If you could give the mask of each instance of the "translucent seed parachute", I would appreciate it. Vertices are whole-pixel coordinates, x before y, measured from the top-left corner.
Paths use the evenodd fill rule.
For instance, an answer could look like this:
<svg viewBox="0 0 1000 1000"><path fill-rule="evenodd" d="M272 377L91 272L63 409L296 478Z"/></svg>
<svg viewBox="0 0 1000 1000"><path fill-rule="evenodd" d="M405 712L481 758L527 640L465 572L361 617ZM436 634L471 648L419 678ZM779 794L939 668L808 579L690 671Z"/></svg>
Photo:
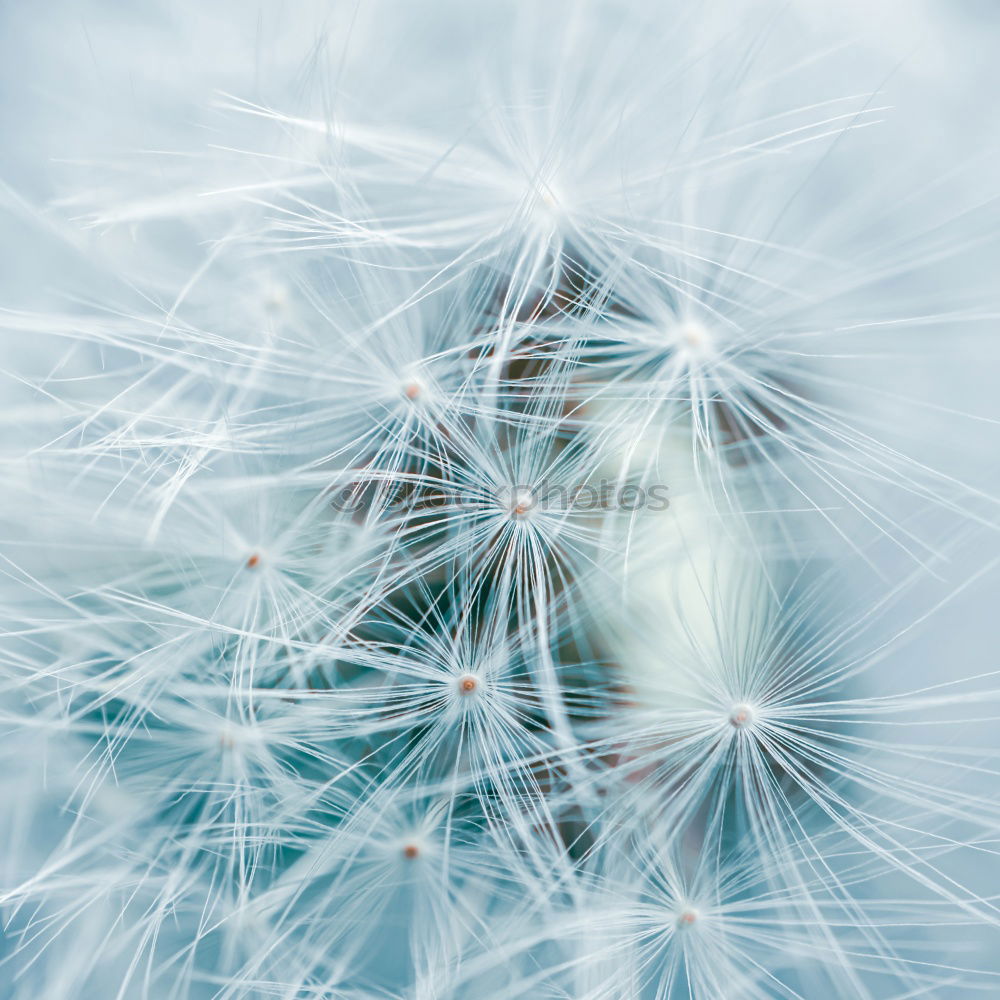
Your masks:
<svg viewBox="0 0 1000 1000"><path fill-rule="evenodd" d="M1000 995L1000 688L994 608L1000 558L998 208L995 45L1000 23L989 5L795 0L317 0L210 4L57 0L0 8L0 683L0 998L12 1000L955 1000Z"/></svg>

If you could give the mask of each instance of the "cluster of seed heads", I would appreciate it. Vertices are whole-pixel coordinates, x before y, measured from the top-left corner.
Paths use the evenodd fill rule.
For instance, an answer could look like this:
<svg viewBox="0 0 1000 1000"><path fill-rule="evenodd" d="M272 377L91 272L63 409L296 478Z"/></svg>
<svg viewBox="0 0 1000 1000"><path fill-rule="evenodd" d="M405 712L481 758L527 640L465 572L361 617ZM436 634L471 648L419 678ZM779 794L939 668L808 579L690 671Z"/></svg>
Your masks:
<svg viewBox="0 0 1000 1000"><path fill-rule="evenodd" d="M8 429L0 431L6 498L0 513L0 704L5 742L0 997L11 1000L880 1000L988 997L997 987L997 671L919 654L922 634L992 579L998 503L978 461L998 421L989 411L996 302L996 181L975 156L961 167L936 158L963 138L942 104L927 130L927 79L906 69L864 16L852 32L803 0L406 2L314 0L251 12L234 3L125 15L107 0L86 0L82 33L0 12L60 82L36 80L44 141L25 122L23 195L0 174L0 208L17 221L0 317ZM886 0L886 16L898 27L916 15ZM630 496L670 496L658 506L625 503ZM547 502L588 493L602 503Z"/></svg>

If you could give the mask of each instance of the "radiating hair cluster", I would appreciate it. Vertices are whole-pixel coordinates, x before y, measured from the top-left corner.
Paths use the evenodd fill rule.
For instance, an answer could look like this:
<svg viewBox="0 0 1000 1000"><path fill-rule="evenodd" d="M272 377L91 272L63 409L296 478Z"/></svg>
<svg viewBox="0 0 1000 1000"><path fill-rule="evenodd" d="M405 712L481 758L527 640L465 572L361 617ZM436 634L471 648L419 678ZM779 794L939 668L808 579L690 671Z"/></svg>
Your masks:
<svg viewBox="0 0 1000 1000"><path fill-rule="evenodd" d="M120 5L91 0L50 21L15 6L0 15L1 84L33 62L0 154L0 396L0 718L0 995L11 1000L961 1000L1000 995L997 730L1000 702L989 597L996 584L998 227L995 143L975 80L953 84L962 39L999 30L985 14L886 2L876 16L847 4L836 18L806 0L464 0Z"/></svg>

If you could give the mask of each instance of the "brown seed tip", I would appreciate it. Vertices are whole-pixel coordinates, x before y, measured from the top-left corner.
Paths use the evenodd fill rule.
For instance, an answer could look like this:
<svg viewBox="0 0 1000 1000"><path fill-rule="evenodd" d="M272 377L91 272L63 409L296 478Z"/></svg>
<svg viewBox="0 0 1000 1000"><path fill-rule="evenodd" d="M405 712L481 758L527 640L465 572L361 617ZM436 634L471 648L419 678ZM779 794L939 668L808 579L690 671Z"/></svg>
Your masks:
<svg viewBox="0 0 1000 1000"><path fill-rule="evenodd" d="M260 556L257 554L253 554L246 560L246 567L252 569L258 566L260 562Z"/></svg>
<svg viewBox="0 0 1000 1000"><path fill-rule="evenodd" d="M678 917L678 924L681 926L690 926L695 924L698 919L698 912L689 908L682 911Z"/></svg>
<svg viewBox="0 0 1000 1000"><path fill-rule="evenodd" d="M421 389L418 383L414 382L406 384L403 391L406 398L412 401L420 397Z"/></svg>
<svg viewBox="0 0 1000 1000"><path fill-rule="evenodd" d="M531 513L535 506L536 500L535 496L531 491L522 489L516 492L512 499L510 509L512 517L522 518Z"/></svg>
<svg viewBox="0 0 1000 1000"><path fill-rule="evenodd" d="M754 720L753 710L747 705L741 704L733 707L728 719L734 728L742 728L751 724Z"/></svg>
<svg viewBox="0 0 1000 1000"><path fill-rule="evenodd" d="M478 687L478 682L476 678L470 675L466 675L459 680L459 692L466 695L473 693Z"/></svg>
<svg viewBox="0 0 1000 1000"><path fill-rule="evenodd" d="M403 849L403 855L408 860L415 860L419 855L419 848L414 844L406 844Z"/></svg>

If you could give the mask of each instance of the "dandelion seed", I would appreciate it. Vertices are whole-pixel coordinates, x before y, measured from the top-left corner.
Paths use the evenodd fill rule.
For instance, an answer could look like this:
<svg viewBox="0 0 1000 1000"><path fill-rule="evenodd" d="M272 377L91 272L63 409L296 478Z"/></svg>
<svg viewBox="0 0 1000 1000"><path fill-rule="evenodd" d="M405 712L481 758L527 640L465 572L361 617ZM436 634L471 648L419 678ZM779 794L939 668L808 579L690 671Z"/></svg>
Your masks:
<svg viewBox="0 0 1000 1000"><path fill-rule="evenodd" d="M536 508L537 499L533 491L526 489L513 490L509 508L512 516L516 519L528 518Z"/></svg>
<svg viewBox="0 0 1000 1000"><path fill-rule="evenodd" d="M729 721L732 726L737 729L747 728L753 725L756 717L754 711L749 705L743 704L738 704L733 707L729 714Z"/></svg>
<svg viewBox="0 0 1000 1000"><path fill-rule="evenodd" d="M704 325L695 321L687 321L680 324L676 333L676 341L686 357L692 362L701 362L708 358L713 352L713 341L711 335Z"/></svg>
<svg viewBox="0 0 1000 1000"><path fill-rule="evenodd" d="M1 267L0 576L0 907L3 911L0 995L16 1000L320 998L670 1000L990 996L996 993L998 774L999 683L958 599L992 577L996 531L995 421L997 201L986 116L952 111L996 90L993 67L949 74L960 14L889 0L842 30L815 5L768 0L578 0L294 5L192 4L182 17L120 16L119 3L87 0L86 24L0 8L0 80L30 68L24 101L6 113L0 200L13 267ZM902 40L913 23L936 44L928 61ZM8 185L19 180L56 198L38 206Z"/></svg>
<svg viewBox="0 0 1000 1000"><path fill-rule="evenodd" d="M479 682L477 678L471 675L467 675L459 679L458 686L460 694L467 696L476 692L479 687Z"/></svg>

